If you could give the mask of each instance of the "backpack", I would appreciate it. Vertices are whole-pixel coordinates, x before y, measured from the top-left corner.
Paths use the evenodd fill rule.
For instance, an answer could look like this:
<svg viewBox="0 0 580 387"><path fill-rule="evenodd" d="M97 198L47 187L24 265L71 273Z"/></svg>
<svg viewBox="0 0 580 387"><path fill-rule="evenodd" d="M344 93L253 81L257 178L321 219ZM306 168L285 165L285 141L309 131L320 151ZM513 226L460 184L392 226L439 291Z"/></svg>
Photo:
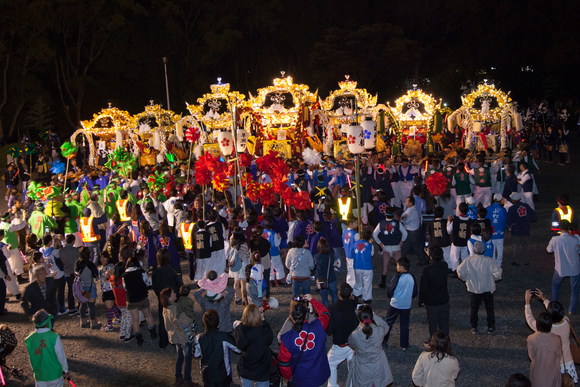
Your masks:
<svg viewBox="0 0 580 387"><path fill-rule="evenodd" d="M90 290L86 291L84 288L80 275L82 274L82 271L78 274L75 273L75 276L72 287L73 296L81 303L85 303L89 301L90 295ZM86 268L83 268L83 272L84 270Z"/></svg>

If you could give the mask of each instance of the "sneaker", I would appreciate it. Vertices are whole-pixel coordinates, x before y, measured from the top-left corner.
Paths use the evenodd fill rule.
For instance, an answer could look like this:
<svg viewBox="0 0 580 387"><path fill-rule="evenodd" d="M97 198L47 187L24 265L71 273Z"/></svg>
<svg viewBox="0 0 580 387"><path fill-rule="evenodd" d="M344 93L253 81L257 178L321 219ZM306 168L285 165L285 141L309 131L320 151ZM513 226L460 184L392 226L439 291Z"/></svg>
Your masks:
<svg viewBox="0 0 580 387"><path fill-rule="evenodd" d="M83 328L88 328L90 327L90 323L87 321L83 319L81 319L80 322L80 327Z"/></svg>
<svg viewBox="0 0 580 387"><path fill-rule="evenodd" d="M487 333L489 334L493 334L496 330L496 328L494 327L490 327L487 329Z"/></svg>
<svg viewBox="0 0 580 387"><path fill-rule="evenodd" d="M115 319L112 321L112 325L115 326L119 326L121 325L121 321L119 319Z"/></svg>
<svg viewBox="0 0 580 387"><path fill-rule="evenodd" d="M134 335L130 335L129 337L124 338L124 342L127 343L132 341L136 338L135 337Z"/></svg>
<svg viewBox="0 0 580 387"><path fill-rule="evenodd" d="M63 315L68 314L69 311L65 309L65 310L58 312L57 315L59 316Z"/></svg>
<svg viewBox="0 0 580 387"><path fill-rule="evenodd" d="M77 309L73 309L68 311L69 316L74 316L79 314L78 310Z"/></svg>
<svg viewBox="0 0 580 387"><path fill-rule="evenodd" d="M107 332L109 332L113 331L113 327L109 325L104 325L106 326L101 327L101 330Z"/></svg>
<svg viewBox="0 0 580 387"><path fill-rule="evenodd" d="M477 335L478 333L478 328L473 328L472 327L471 332L473 335Z"/></svg>
<svg viewBox="0 0 580 387"><path fill-rule="evenodd" d="M122 341L125 340L125 336L120 336L119 339L120 340Z"/></svg>

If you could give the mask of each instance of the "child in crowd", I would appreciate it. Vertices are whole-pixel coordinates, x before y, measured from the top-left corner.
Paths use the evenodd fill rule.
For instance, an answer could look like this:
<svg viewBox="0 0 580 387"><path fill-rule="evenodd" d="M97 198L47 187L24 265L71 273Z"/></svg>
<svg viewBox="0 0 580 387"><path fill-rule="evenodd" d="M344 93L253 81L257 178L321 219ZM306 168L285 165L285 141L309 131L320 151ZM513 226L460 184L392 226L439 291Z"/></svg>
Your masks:
<svg viewBox="0 0 580 387"><path fill-rule="evenodd" d="M109 278L109 283L114 295L116 307L120 310L121 315L120 340L127 342L131 341L135 338L131 333L131 329L132 321L130 312L127 310L126 293L124 286L123 287L122 275L124 271L124 265L122 262L116 265L115 265L113 273Z"/></svg>
<svg viewBox="0 0 580 387"><path fill-rule="evenodd" d="M410 266L409 258L403 257L397 263L397 271L399 274L392 279L387 291L387 296L391 299L389 308L387 313L386 322L390 328L384 340L384 344L388 347L388 339L394 323L400 315L400 348L404 351L409 347L409 332L410 314L412 299L416 297L418 293L417 283L415 277L409 272Z"/></svg>
<svg viewBox="0 0 580 387"><path fill-rule="evenodd" d="M113 318L115 318L115 325L120 325L121 313L115 303L115 296L109 279L114 272L115 268L114 264L110 262L109 252L105 250L101 256L100 261L100 265L98 268L102 294L102 300L106 308L107 324L100 329L106 332L113 332Z"/></svg>
<svg viewBox="0 0 580 387"><path fill-rule="evenodd" d="M211 309L218 311L221 324L219 328L221 332L232 332L233 328L230 315L230 305L235 293L233 288L227 286L227 282L229 277L227 273L218 276L216 272L212 270L207 273L206 277L197 282L200 289L193 294L195 298L201 307L202 311L206 312Z"/></svg>
<svg viewBox="0 0 580 387"><path fill-rule="evenodd" d="M190 326L182 325L182 327L188 337L189 341L193 342L196 330L194 308L194 300L189 297L190 289L188 286L184 285L180 287L178 297L176 301L177 307L176 311L176 315L179 316L183 313L185 313L187 317L193 321Z"/></svg>

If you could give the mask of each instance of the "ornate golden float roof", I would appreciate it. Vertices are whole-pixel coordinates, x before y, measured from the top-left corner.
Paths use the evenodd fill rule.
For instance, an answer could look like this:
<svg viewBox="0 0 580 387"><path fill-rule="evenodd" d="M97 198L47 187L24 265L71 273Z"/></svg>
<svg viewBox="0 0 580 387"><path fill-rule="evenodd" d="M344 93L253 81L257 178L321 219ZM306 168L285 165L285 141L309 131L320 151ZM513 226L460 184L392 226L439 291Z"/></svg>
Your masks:
<svg viewBox="0 0 580 387"><path fill-rule="evenodd" d="M244 95L236 91L230 91L230 83L221 83L221 78L218 78L218 83L210 85L211 93L205 94L200 98L198 98L196 105L186 103L187 107L191 114L197 121L202 122L210 131L227 128L231 128L232 119L231 114L232 103L238 105L245 99Z"/></svg>
<svg viewBox="0 0 580 387"><path fill-rule="evenodd" d="M128 130L131 124L131 115L127 112L114 107L113 108L109 102L108 108L102 110L98 114L94 114L92 120L81 121L81 124L84 130L92 135L100 137L114 137L116 130L120 130L124 132Z"/></svg>

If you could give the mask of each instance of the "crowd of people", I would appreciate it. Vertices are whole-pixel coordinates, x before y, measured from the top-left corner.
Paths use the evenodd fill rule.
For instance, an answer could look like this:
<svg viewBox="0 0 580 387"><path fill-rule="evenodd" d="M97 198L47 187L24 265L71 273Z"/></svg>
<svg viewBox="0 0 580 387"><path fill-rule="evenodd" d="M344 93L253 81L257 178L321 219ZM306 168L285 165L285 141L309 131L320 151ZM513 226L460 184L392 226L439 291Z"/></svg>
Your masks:
<svg viewBox="0 0 580 387"><path fill-rule="evenodd" d="M9 211L1 216L0 314L5 314L6 291L16 298L37 329L27 343L37 384L52 387L69 374L60 339L50 330L61 315L79 316L80 327L119 333L119 339L142 346L146 339L177 348L175 386L192 386L192 357L199 357L203 382L205 386L227 386L232 381L231 352L239 353L237 368L243 386L267 386L277 371L294 386L337 386L337 366L347 360L349 367L347 386L387 386L394 382L385 352L396 320L400 323L399 346L404 352L409 346L409 322L413 298L427 310L429 332L411 377L416 386L453 386L461 368L450 347L448 278L464 280L471 298L470 331L479 335L478 310L483 300L487 314L485 334L495 333L494 300L495 282L502 278L505 232L511 232L513 246L505 260L514 266L529 264L530 223L537 221L534 202L538 169L533 146L516 151L469 153L460 149L444 149L419 161L382 152L363 158L357 182L354 162L343 155L325 158L315 165L307 165L299 158L288 160L287 184L292 190L309 192L311 209L296 209L283 203L267 206L244 195L242 186L219 192L195 183L195 164L187 176L187 164L164 163L137 168L129 177L104 168L82 168L74 161L66 189L62 189L64 175L35 171L37 179L44 179L53 189L41 199L18 191L18 176L25 191L31 175L25 159L15 160L5 175ZM532 385L538 386L566 375L578 382L569 347L569 322L557 297L563 277L571 277L572 296L568 313L576 313L580 269L576 217L562 194L552 217L553 238L546 250L555 253L556 265L550 303L539 290L533 294L545 302L549 311L534 319L529 307L532 292L526 293L526 320L535 333L528 339ZM293 294L288 318L277 337L280 348L274 368L270 348L275 338L264 311L278 307L270 292L272 287L285 287ZM33 350L43 336L49 337L56 353L49 364L41 362ZM373 312L373 289L385 289L390 302L385 319ZM436 196L430 191L428 178L440 172L448 186ZM267 181L271 178L255 163L245 172L255 180ZM230 304L244 305L241 321L231 321ZM155 173L167 176L167 186L150 185L148 177ZM412 263L425 267L419 281L410 272ZM154 290L158 312L156 324L148 291ZM106 310L104 318L97 317L96 306L99 295ZM194 303L203 311L202 324L195 322ZM554 347L554 358L539 352L546 346ZM396 274L387 282L391 260L396 264ZM326 335L332 335L332 349L326 354ZM382 258L382 268L372 264L374 256ZM373 284L373 273L381 271L381 281ZM336 276L344 271L347 281L339 284ZM513 384L526 378L516 374ZM22 295L18 286L27 282Z"/></svg>

